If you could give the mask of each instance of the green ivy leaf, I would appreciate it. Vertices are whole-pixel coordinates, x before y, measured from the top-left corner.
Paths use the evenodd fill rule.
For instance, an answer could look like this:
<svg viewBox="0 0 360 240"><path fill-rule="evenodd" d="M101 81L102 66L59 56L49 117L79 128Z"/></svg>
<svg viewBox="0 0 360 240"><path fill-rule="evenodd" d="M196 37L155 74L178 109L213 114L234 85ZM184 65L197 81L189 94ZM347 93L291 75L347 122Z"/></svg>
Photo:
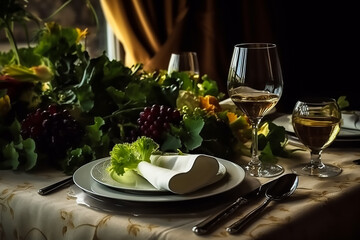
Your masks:
<svg viewBox="0 0 360 240"><path fill-rule="evenodd" d="M210 95L214 96L218 96L219 94L219 90L217 84L217 82L213 80L209 79L207 75L204 75L202 78L203 82L200 84L198 84L200 90L199 94L203 96Z"/></svg>
<svg viewBox="0 0 360 240"><path fill-rule="evenodd" d="M181 145L181 140L178 136L174 136L168 133L165 134L165 139L161 146L160 150L164 152L169 151L176 151L176 150L181 148L182 144Z"/></svg>
<svg viewBox="0 0 360 240"><path fill-rule="evenodd" d="M185 147L189 150L193 150L201 145L203 139L200 135L201 130L204 126L204 120L200 118L192 119L194 118L185 118L183 121L186 134L183 137L183 143Z"/></svg>
<svg viewBox="0 0 360 240"><path fill-rule="evenodd" d="M80 87L73 90L76 94L79 101L81 107L83 111L88 112L93 109L94 103L94 94L90 85L84 85Z"/></svg>
<svg viewBox="0 0 360 240"><path fill-rule="evenodd" d="M118 106L121 110L122 109L124 105L128 100L127 96L126 96L125 92L117 89L112 86L111 86L106 89L106 90L112 99Z"/></svg>
<svg viewBox="0 0 360 240"><path fill-rule="evenodd" d="M89 145L85 145L80 148L73 149L68 151L67 156L67 157L63 163L62 163L64 171L66 174L70 174L74 173L76 169L89 162L95 160L95 156L94 152L90 146Z"/></svg>
<svg viewBox="0 0 360 240"><path fill-rule="evenodd" d="M267 142L266 146L263 149L260 156L260 160L264 162L272 163L276 163L277 161L277 159L273 153L272 150L270 142Z"/></svg>
<svg viewBox="0 0 360 240"><path fill-rule="evenodd" d="M14 143L15 142L11 142L5 146L2 151L3 156L5 160L6 161L0 162L1 169L7 169L11 168L12 170L16 170L18 167L20 163L19 160L19 154L16 149Z"/></svg>
<svg viewBox="0 0 360 240"><path fill-rule="evenodd" d="M24 155L25 159L24 167L25 171L28 171L32 169L36 166L37 162L37 158L38 154L35 151L36 145L34 140L30 138L26 139L22 142L23 146Z"/></svg>
<svg viewBox="0 0 360 240"><path fill-rule="evenodd" d="M346 100L346 96L340 96L337 101L338 104L340 109L342 110L350 106L349 102Z"/></svg>
<svg viewBox="0 0 360 240"><path fill-rule="evenodd" d="M94 119L94 123L95 124L86 126L86 128L87 136L90 142L90 146L93 145L97 145L101 140L103 133L101 129L100 129L105 123L105 121L100 117L95 117Z"/></svg>

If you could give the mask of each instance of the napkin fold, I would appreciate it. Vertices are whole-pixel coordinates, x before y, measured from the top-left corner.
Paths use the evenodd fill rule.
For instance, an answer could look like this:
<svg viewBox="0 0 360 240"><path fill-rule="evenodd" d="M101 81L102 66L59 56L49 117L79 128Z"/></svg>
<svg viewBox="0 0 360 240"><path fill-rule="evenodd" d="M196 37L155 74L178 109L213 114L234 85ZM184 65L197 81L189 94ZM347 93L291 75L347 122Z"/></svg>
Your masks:
<svg viewBox="0 0 360 240"><path fill-rule="evenodd" d="M356 130L360 130L360 111L353 111L351 112L342 112L342 127L345 128Z"/></svg>
<svg viewBox="0 0 360 240"><path fill-rule="evenodd" d="M226 174L226 168L215 158L207 155L188 154L184 155L151 155L151 163L143 161L138 164L138 173L151 183L156 188L160 190L167 190L177 194L184 194L192 192L209 185L221 179Z"/></svg>

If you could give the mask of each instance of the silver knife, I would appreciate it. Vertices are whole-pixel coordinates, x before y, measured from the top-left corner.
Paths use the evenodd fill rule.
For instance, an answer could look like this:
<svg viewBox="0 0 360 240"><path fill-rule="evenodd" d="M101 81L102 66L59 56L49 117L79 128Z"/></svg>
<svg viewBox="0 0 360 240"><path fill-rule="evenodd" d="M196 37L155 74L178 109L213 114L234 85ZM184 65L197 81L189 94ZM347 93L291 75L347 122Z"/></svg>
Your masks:
<svg viewBox="0 0 360 240"><path fill-rule="evenodd" d="M72 176L67 178L50 185L42 188L38 190L38 194L43 195L47 195L57 190L61 189L61 188L69 185L73 183L73 178Z"/></svg>
<svg viewBox="0 0 360 240"><path fill-rule="evenodd" d="M243 196L237 198L234 202L229 205L223 210L222 210L216 214L209 217L193 227L192 230L195 234L199 235L203 235L209 233L217 224L231 215L242 205L247 203L248 201L252 199L256 199L257 197L264 196L266 191L276 180L273 180L268 182L249 192Z"/></svg>

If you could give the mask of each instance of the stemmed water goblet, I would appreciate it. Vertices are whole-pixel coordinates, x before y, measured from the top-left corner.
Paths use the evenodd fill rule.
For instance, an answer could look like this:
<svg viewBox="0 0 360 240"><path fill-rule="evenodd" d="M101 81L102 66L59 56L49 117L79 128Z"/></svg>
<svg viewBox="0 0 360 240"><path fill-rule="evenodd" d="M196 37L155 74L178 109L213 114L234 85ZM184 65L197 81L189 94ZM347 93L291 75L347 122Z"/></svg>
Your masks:
<svg viewBox="0 0 360 240"><path fill-rule="evenodd" d="M283 87L283 80L281 67L277 51L277 45L270 43L244 43L235 45L229 70L227 83L228 93L234 103L248 118L251 124L252 130L251 161L244 167L251 176L260 177L273 177L281 174L285 171L280 165L268 163L264 163L259 159L258 142L258 128L264 115L268 113L277 103L282 95Z"/></svg>
<svg viewBox="0 0 360 240"><path fill-rule="evenodd" d="M310 162L306 164L302 164L292 169L293 172L299 175L309 175L321 177L328 177L335 176L341 173L341 168L329 164L325 164L322 162L321 155L324 149L328 147L335 139L340 130L341 116L341 112L335 100L330 98L310 98L312 99L301 100L297 101L292 114L292 123L295 133L299 139L310 151L311 155Z"/></svg>

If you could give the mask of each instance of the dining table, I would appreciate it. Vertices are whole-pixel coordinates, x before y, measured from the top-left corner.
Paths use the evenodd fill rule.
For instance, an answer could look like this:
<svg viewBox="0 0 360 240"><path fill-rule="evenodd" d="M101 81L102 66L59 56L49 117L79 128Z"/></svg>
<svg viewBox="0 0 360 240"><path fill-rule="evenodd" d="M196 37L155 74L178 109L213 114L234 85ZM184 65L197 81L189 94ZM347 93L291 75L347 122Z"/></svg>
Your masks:
<svg viewBox="0 0 360 240"><path fill-rule="evenodd" d="M161 197L146 201L141 201L141 195L135 199L116 199L93 195L76 184L70 184L48 195L37 194L39 189L68 177L63 172L50 168L40 169L29 172L8 170L0 170L0 240L20 239L25 240L31 239L42 240L79 239L83 240L130 239L233 239L360 239L360 145L349 142L340 146L335 145L324 150L322 157L323 162L341 167L342 171L338 176L325 178L310 176L299 176L298 186L292 195L280 201L272 201L260 215L249 223L239 233L231 234L225 228L243 217L265 200L265 195L241 206L227 218L218 223L215 229L204 235L197 235L191 230L194 226L208 217L217 213L241 196L260 185L277 178L262 178L245 175L243 179L230 188L208 195L187 199L186 196L165 202ZM292 153L287 157L277 157L277 161L284 169L284 174L290 173L293 166L309 161L309 151L296 141L289 141L285 148ZM246 164L249 160L249 156L241 155L228 161L239 166ZM152 198L145 194L144 199ZM130 195L135 193L125 193ZM120 190L119 195L123 194Z"/></svg>

